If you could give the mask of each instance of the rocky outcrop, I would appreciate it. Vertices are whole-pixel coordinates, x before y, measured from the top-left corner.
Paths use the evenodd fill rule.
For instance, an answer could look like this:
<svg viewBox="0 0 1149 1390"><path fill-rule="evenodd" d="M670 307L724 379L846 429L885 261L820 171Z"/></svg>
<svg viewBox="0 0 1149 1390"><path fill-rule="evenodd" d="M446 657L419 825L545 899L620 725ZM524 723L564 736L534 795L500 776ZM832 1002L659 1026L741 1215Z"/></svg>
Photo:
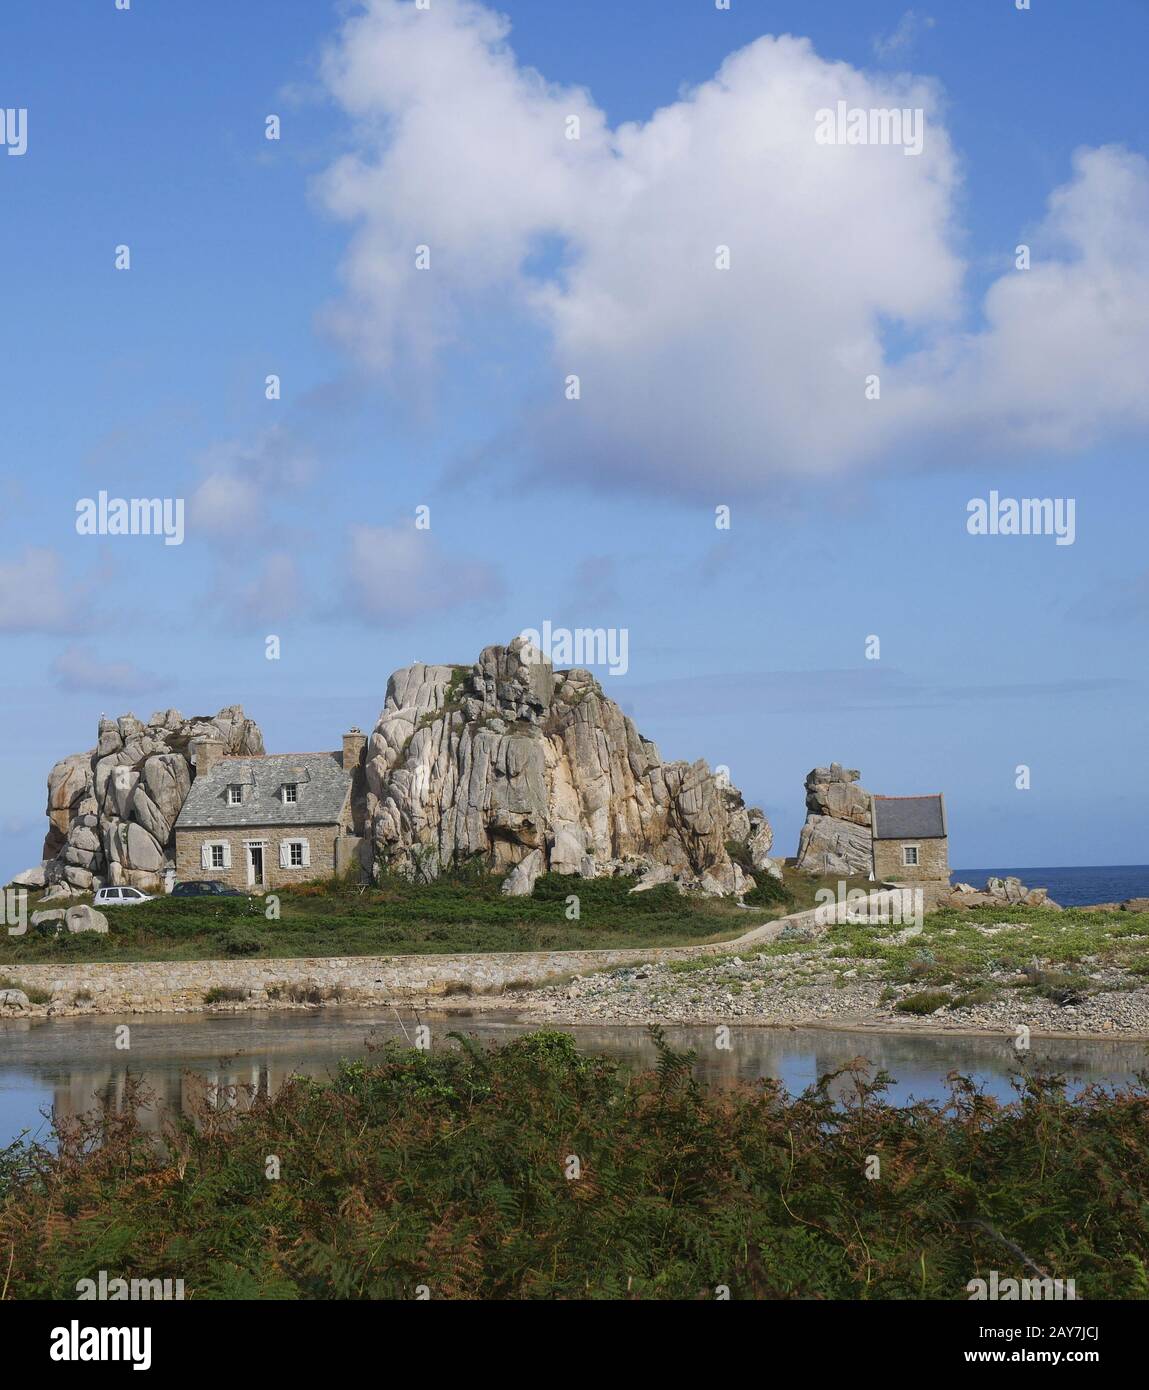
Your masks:
<svg viewBox="0 0 1149 1390"><path fill-rule="evenodd" d="M805 779L806 807L808 814L828 817L869 828L871 824L870 794L858 784L860 770L843 768L841 764L833 763L828 767L819 767L811 770Z"/></svg>
<svg viewBox="0 0 1149 1390"><path fill-rule="evenodd" d="M131 884L147 892L161 889L164 872L173 859L173 826L193 781L193 746L201 739L217 740L225 753L258 755L264 751L261 732L239 706L228 706L213 717L184 718L176 709L156 712L146 724L131 714L100 720L96 748L60 759L49 774L47 811L49 822L42 866L17 877L25 886L48 886L50 898L66 897L70 892L88 892L106 884Z"/></svg>
<svg viewBox="0 0 1149 1390"><path fill-rule="evenodd" d="M871 873L872 863L871 819L869 793L857 783L861 772L833 763L829 766L811 769L805 780L807 818L800 833L796 867L808 872L820 874L839 874L847 877Z"/></svg>
<svg viewBox="0 0 1149 1390"><path fill-rule="evenodd" d="M1026 887L1017 876L989 877L984 890L978 890L973 885L962 882L953 885L949 892L941 894L936 901L936 906L966 909L981 906L991 906L998 907L1019 905L1031 907L1044 907L1054 910L1062 910L1060 906L1049 897L1048 889L1043 887Z"/></svg>
<svg viewBox="0 0 1149 1390"><path fill-rule="evenodd" d="M849 822L826 816L808 816L800 834L796 867L807 872L820 875L840 875L846 877L869 874L872 866L872 840L868 829Z"/></svg>
<svg viewBox="0 0 1149 1390"><path fill-rule="evenodd" d="M681 885L713 893L740 894L755 884L726 852L733 840L765 860L773 838L762 812L746 808L740 793L702 761L666 763L586 669L557 670L521 637L507 646L488 646L473 667L413 664L390 677L385 705L367 749L369 843L374 869L430 879L452 865L476 860L493 872L509 873L505 891L528 893L539 873L549 871L586 877L618 873L645 875L662 864Z"/></svg>

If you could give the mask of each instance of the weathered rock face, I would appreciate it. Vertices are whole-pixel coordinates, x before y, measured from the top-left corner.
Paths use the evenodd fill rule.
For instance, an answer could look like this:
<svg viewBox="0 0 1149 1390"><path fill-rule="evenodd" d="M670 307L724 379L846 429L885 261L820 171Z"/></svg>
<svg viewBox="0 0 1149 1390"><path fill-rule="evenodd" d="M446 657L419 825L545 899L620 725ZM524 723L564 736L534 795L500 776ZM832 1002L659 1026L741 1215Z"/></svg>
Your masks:
<svg viewBox="0 0 1149 1390"><path fill-rule="evenodd" d="M66 891L87 892L105 884L131 884L148 892L161 889L164 870L173 859L172 832L193 778L191 745L198 739L214 737L222 742L226 753L257 755L264 751L262 734L239 706L229 706L213 717L186 718L172 709L155 713L146 724L131 715L100 719L96 749L62 758L49 773L47 812L50 824L43 851L45 864L27 875L53 887L53 896L66 896Z"/></svg>
<svg viewBox="0 0 1149 1390"><path fill-rule="evenodd" d="M870 802L869 793L857 783L861 773L855 769L846 769L836 762L827 767L813 768L805 779L806 807L808 814L833 818L869 828L871 824Z"/></svg>
<svg viewBox="0 0 1149 1390"><path fill-rule="evenodd" d="M871 873L872 864L871 816L868 792L857 783L861 772L833 763L829 766L812 769L805 779L807 818L800 835L796 867L812 873L851 876Z"/></svg>
<svg viewBox="0 0 1149 1390"><path fill-rule="evenodd" d="M797 861L797 867L808 872L820 874L839 874L846 877L870 873L872 859L872 842L868 829L849 822L826 816L808 816L800 834Z"/></svg>
<svg viewBox="0 0 1149 1390"><path fill-rule="evenodd" d="M529 892L537 874L548 870L587 877L621 872L645 874L655 865L668 865L677 881L712 892L741 893L754 884L726 854L727 841L747 842L764 858L773 838L762 812L745 808L741 794L699 761L666 763L586 670L557 671L521 638L506 646L486 647L473 667L415 665L396 672L389 681L385 706L370 740L367 755L369 841L376 867L430 879L451 865L478 856L491 871L509 873L507 892Z"/></svg>

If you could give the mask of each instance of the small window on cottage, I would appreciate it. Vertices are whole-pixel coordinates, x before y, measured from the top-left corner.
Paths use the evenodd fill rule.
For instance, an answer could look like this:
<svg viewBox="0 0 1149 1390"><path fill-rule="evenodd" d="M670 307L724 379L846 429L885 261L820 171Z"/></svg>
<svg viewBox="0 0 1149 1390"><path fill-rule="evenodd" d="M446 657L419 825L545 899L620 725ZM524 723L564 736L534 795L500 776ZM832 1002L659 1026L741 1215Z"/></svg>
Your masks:
<svg viewBox="0 0 1149 1390"><path fill-rule="evenodd" d="M292 867L302 867L304 862L303 846L302 842L296 841L289 844L289 862Z"/></svg>
<svg viewBox="0 0 1149 1390"><path fill-rule="evenodd" d="M241 804L242 800L242 788L241 784L230 784L227 789L227 796L228 804L233 805Z"/></svg>
<svg viewBox="0 0 1149 1390"><path fill-rule="evenodd" d="M919 850L918 846L903 846L903 866L918 866L919 862Z"/></svg>
<svg viewBox="0 0 1149 1390"><path fill-rule="evenodd" d="M288 783L283 785L283 800L284 804L293 804L298 802L298 785L295 783Z"/></svg>
<svg viewBox="0 0 1149 1390"><path fill-rule="evenodd" d="M211 868L225 868L225 850L223 844L214 844L210 846Z"/></svg>

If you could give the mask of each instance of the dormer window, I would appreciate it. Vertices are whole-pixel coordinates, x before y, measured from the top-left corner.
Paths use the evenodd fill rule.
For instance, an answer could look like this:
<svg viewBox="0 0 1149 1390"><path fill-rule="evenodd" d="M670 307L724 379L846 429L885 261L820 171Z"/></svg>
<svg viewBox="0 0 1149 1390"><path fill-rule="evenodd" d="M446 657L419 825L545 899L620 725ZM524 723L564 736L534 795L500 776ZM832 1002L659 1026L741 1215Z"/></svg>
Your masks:
<svg viewBox="0 0 1149 1390"><path fill-rule="evenodd" d="M298 784L293 782L283 784L282 791L282 800L285 805L298 803Z"/></svg>
<svg viewBox="0 0 1149 1390"><path fill-rule="evenodd" d="M242 803L242 784L229 784L227 788L227 804L232 805L238 805Z"/></svg>

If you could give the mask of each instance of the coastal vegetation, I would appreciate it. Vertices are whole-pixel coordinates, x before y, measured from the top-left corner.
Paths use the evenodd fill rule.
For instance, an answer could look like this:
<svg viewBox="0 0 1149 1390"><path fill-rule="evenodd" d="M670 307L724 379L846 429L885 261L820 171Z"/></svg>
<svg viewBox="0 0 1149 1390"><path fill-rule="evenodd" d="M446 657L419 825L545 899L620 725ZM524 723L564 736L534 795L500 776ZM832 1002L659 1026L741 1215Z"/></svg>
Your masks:
<svg viewBox="0 0 1149 1390"><path fill-rule="evenodd" d="M42 923L18 937L0 933L0 965L97 961L195 960L253 956L272 958L533 951L697 944L736 936L756 924L813 901L813 888L795 880L793 890L766 876L746 910L729 899L681 893L670 883L632 894L635 879L624 877L586 879L553 873L540 876L530 897L504 897L498 877L464 870L420 885L394 875L373 888L329 878L275 894L275 899L254 897L160 898L135 906L107 910L109 933L57 933L54 923ZM31 897L29 915L39 904Z"/></svg>
<svg viewBox="0 0 1149 1390"><path fill-rule="evenodd" d="M1072 1280L1077 1298L1149 1298L1149 1169L1143 1161L1149 1096L1144 1079L1119 1091L1093 1087L1070 1099L1057 1077L1017 1079L1015 1101L1003 1106L955 1074L947 1103L894 1107L884 1097L888 1078L857 1063L791 1099L774 1080L727 1090L707 1089L693 1078L692 1055L674 1052L655 1029L658 1067L635 1075L614 1062L581 1054L563 1033L536 1033L487 1052L468 1039L424 1053L391 1045L341 1067L329 1083L294 1078L275 1098L253 1097L249 1113L208 1092L188 1115L170 1116L163 1144L138 1126L132 1095L122 1111L62 1122L55 1148L18 1144L0 1152L0 1299L73 1298L77 1282L103 1269L123 1278L181 1278L192 1299L965 1299L974 1278Z"/></svg>
<svg viewBox="0 0 1149 1390"><path fill-rule="evenodd" d="M640 972L623 968L540 989L535 1001L545 1017L566 1022L735 1019L780 1024L813 1022L971 1029L1012 1034L1022 1025L1044 1032L1149 1034L1149 911L1078 909L1057 912L1043 907L998 905L927 913L919 926L846 921L819 932L797 922L786 923L776 941L754 943L747 948L649 964Z"/></svg>

